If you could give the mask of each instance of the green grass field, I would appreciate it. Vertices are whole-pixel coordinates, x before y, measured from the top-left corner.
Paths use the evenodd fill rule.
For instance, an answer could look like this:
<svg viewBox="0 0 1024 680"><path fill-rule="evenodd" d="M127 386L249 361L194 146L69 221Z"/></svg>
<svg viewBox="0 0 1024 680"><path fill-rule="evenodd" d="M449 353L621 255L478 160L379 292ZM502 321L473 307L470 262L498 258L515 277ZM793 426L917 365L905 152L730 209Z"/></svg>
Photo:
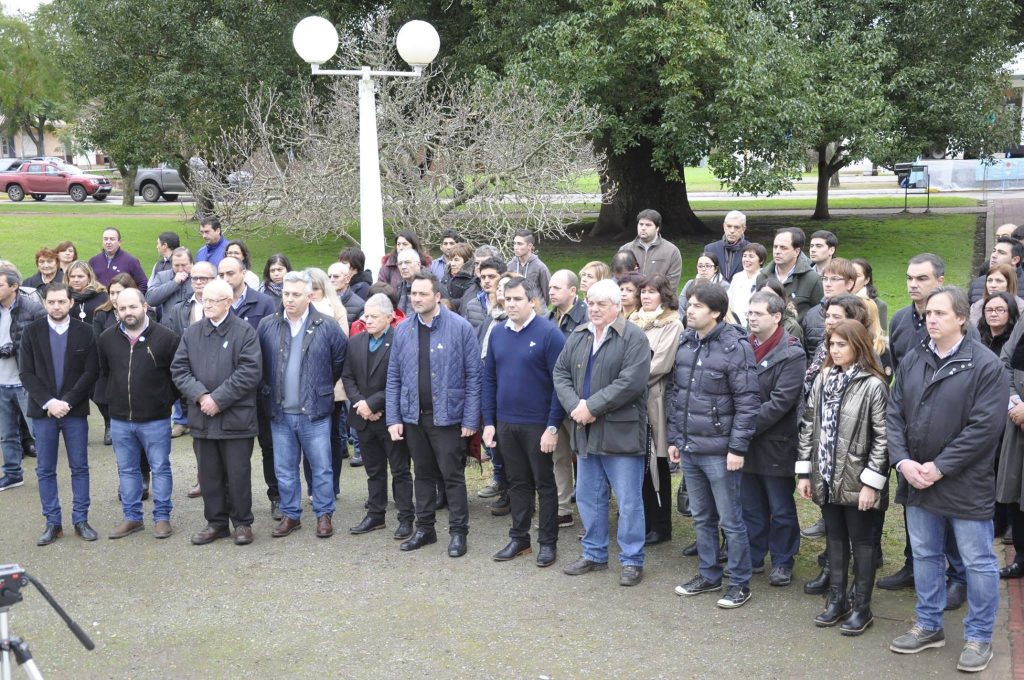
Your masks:
<svg viewBox="0 0 1024 680"><path fill-rule="evenodd" d="M873 263L877 286L892 311L905 304L905 267L908 257L925 250L939 254L947 260L947 281L962 285L968 281L978 216L971 214L923 214L836 217L825 223L801 217L751 216L747 236L770 246L773 230L785 225L799 226L809 233L821 228L831 229L840 238L840 255L866 258ZM97 206L27 204L17 205L4 204L0 209L0 257L13 261L26 277L35 271L34 254L41 245L53 246L66 238L77 244L81 256L88 258L99 251L101 231L110 225L121 229L124 248L139 257L147 272L156 258L155 245L157 234L168 229L180 233L183 243L195 250L202 245L195 222L190 220L190 209L179 204L146 204L133 209L112 205L97 212ZM346 242L342 239L326 240L320 243L306 243L290 235L272 232L264 236L246 239L258 274L269 254L285 252L297 267L329 265ZM577 272L588 260L607 260L625 239L603 240L585 237L579 242L544 242L539 253L552 271L565 267ZM695 259L704 244L718 237L713 233L677 241L684 258L683 281L693 277ZM719 221L708 219L709 228Z"/></svg>

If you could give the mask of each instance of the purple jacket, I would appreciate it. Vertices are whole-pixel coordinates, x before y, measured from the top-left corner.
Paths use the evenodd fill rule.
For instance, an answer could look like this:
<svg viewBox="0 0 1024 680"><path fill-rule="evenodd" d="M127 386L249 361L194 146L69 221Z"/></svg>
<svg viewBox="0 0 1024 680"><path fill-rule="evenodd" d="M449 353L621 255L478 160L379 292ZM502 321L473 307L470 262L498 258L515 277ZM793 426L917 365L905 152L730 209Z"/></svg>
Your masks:
<svg viewBox="0 0 1024 680"><path fill-rule="evenodd" d="M121 273L127 273L134 279L142 293L146 292L148 279L141 266L139 260L123 249L119 249L108 262L105 253L101 252L89 259L88 263L95 273L98 280L104 287L108 287L112 278Z"/></svg>

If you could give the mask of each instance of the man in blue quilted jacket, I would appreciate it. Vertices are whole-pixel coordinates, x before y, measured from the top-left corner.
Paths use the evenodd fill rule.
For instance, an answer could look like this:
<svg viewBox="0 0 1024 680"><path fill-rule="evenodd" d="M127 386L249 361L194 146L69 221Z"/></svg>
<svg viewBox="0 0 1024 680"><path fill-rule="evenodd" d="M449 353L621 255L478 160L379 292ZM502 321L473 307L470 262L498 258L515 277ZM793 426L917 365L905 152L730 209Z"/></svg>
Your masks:
<svg viewBox="0 0 1024 680"><path fill-rule="evenodd" d="M393 442L406 439L415 465L414 487L416 511L416 532L399 546L402 551L411 551L436 542L435 513L438 482L443 482L449 509L449 557L465 555L468 530L468 503L464 471L467 438L472 436L480 426L481 368L480 351L474 330L468 322L441 305L441 286L432 272L421 269L411 280L409 298L413 313L397 326L389 362L386 396L386 421Z"/></svg>
<svg viewBox="0 0 1024 680"><path fill-rule="evenodd" d="M760 407L760 393L753 351L744 330L723 321L728 309L728 296L721 286L703 283L691 290L687 308L687 331L681 338L665 397L668 420L668 452L671 460L681 463L686 480L697 537L699 572L692 580L676 588L678 595L695 595L722 589L723 567L718 561L718 527L726 533L730 587L717 603L720 608L739 608L750 598L751 558L748 536L742 515L741 494L741 476L750 441L755 431Z"/></svg>

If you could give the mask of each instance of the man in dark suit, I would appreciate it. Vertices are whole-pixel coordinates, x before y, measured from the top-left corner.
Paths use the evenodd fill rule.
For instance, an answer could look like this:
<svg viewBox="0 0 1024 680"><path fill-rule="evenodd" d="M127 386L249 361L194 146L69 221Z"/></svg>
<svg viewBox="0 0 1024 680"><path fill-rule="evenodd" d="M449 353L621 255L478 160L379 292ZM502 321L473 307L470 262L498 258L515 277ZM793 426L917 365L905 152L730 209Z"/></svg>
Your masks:
<svg viewBox="0 0 1024 680"><path fill-rule="evenodd" d="M350 340L347 359L342 374L342 380L351 405L348 417L348 424L357 430L366 471L369 498L366 515L360 523L349 530L354 534L361 534L384 528L387 503L387 471L390 464L394 500L398 510L399 525L393 536L396 540L406 540L412 535L414 518L413 499L413 484L410 469L410 453L404 440L393 441L388 432L384 416L387 375L393 337L391 322L394 315L393 305L387 295L375 294L365 304L363 317L368 332L355 335Z"/></svg>
<svg viewBox="0 0 1024 680"><path fill-rule="evenodd" d="M39 546L49 545L62 536L62 516L56 476L59 434L63 434L71 476L73 499L72 519L76 534L86 541L96 541L97 534L87 521L90 502L87 446L88 434L89 395L98 375L97 347L91 326L69 316L71 305L70 291L64 283L52 282L42 290L47 316L28 325L23 338L20 356L20 379L29 396L28 415L32 418L37 442L37 473L42 510L46 520L46 529L37 542Z"/></svg>

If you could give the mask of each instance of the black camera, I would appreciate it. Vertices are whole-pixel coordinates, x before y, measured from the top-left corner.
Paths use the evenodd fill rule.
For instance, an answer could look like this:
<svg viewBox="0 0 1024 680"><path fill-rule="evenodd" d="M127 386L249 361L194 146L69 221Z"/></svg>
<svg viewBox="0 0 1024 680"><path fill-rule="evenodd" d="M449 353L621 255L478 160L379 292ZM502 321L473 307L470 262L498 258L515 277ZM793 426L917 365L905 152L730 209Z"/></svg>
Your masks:
<svg viewBox="0 0 1024 680"><path fill-rule="evenodd" d="M9 342L0 345L0 359L5 359L10 358L14 356L14 348L13 343Z"/></svg>
<svg viewBox="0 0 1024 680"><path fill-rule="evenodd" d="M22 597L20 590L23 586L27 584L27 576L25 570L16 564L9 564L5 565L0 565L0 607L9 607L21 601Z"/></svg>

